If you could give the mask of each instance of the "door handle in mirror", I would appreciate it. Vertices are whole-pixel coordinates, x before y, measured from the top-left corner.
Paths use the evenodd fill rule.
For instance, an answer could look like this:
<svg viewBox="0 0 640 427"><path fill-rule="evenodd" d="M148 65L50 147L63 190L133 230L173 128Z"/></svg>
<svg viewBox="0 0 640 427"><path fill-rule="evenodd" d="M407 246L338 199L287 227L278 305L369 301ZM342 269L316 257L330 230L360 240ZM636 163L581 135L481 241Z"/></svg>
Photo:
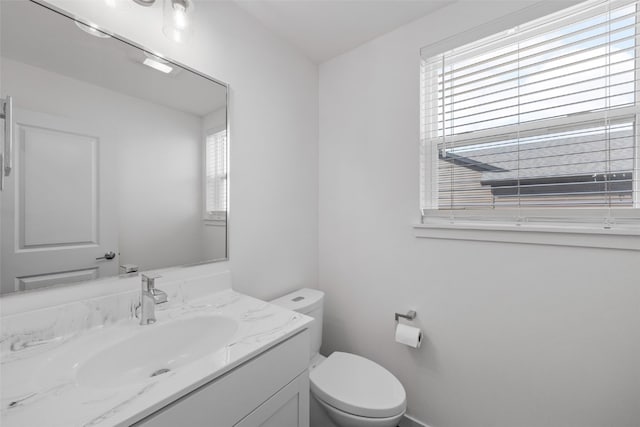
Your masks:
<svg viewBox="0 0 640 427"><path fill-rule="evenodd" d="M107 260L111 260L115 258L116 254L115 252L111 251L110 251L106 253L105 252L104 256L96 258L96 260L100 260L104 259Z"/></svg>
<svg viewBox="0 0 640 427"><path fill-rule="evenodd" d="M12 169L13 133L13 124L12 109L13 105L11 96L6 96L6 98L0 99L0 118L4 119L5 122L4 127L4 137L5 135L4 144L4 156L3 169L2 173L6 176L10 175Z"/></svg>

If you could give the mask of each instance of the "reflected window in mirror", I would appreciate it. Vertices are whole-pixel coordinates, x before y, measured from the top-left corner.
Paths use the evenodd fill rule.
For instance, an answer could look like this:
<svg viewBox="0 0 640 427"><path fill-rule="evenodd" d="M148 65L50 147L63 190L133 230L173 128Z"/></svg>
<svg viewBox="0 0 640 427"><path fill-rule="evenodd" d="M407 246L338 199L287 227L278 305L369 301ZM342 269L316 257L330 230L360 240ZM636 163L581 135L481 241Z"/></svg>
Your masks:
<svg viewBox="0 0 640 427"><path fill-rule="evenodd" d="M227 203L226 193L227 183L227 163L226 159L227 147L227 132L225 128L220 130L210 130L207 134L205 141L205 155L206 159L205 170L205 220L226 221Z"/></svg>

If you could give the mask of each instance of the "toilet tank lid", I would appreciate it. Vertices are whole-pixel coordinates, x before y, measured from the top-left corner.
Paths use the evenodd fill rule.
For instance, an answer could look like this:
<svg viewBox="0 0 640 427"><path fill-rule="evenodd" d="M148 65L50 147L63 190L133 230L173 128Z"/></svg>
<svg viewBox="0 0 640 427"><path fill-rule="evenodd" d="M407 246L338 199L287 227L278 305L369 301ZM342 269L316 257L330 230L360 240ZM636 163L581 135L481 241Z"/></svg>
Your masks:
<svg viewBox="0 0 640 427"><path fill-rule="evenodd" d="M270 301L271 303L296 312L307 313L321 307L324 295L322 291L316 289L302 288L286 295Z"/></svg>

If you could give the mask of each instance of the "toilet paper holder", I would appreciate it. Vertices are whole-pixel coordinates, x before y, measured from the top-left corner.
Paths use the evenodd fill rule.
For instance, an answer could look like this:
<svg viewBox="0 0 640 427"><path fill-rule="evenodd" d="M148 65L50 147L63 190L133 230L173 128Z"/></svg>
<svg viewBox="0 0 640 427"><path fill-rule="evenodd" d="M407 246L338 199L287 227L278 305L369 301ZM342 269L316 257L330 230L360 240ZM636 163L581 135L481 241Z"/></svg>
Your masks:
<svg viewBox="0 0 640 427"><path fill-rule="evenodd" d="M415 319L417 315L416 311L412 310L411 310L406 313L407 314L395 313L395 321L398 322L401 317L409 320L413 320Z"/></svg>

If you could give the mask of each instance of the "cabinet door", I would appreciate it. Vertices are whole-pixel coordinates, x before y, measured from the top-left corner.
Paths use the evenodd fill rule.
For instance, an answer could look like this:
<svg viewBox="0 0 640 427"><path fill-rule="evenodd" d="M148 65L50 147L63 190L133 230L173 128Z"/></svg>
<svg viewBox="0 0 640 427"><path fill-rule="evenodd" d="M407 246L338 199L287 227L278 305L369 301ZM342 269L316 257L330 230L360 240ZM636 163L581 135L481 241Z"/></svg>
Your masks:
<svg viewBox="0 0 640 427"><path fill-rule="evenodd" d="M236 427L309 427L309 384L308 373L305 372L292 381L246 417L234 426Z"/></svg>

